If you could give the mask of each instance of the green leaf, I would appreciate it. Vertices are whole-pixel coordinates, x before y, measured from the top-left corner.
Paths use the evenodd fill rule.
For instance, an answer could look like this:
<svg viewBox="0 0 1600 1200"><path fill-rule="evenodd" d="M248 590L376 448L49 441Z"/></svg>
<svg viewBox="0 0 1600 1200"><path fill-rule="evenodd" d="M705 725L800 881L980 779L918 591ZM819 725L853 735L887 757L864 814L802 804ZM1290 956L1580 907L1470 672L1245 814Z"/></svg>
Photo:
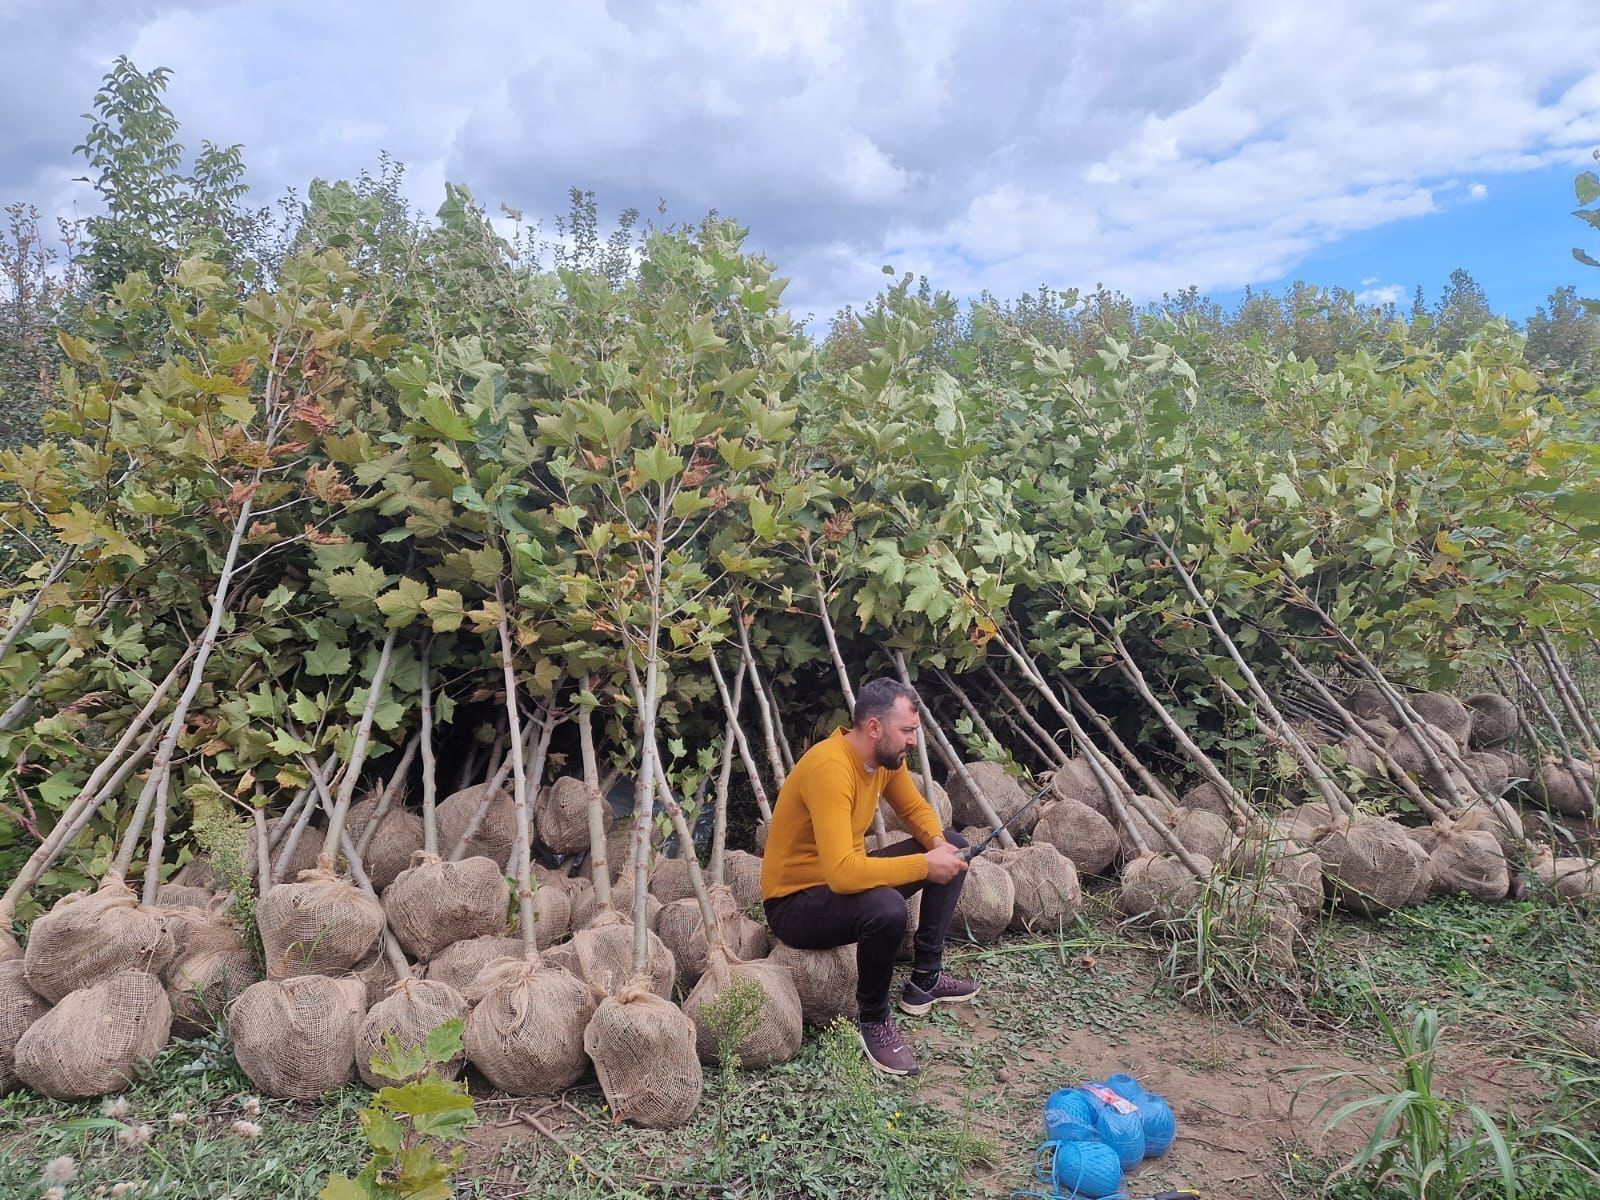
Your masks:
<svg viewBox="0 0 1600 1200"><path fill-rule="evenodd" d="M454 589L442 588L433 596L423 601L420 606L430 619L433 632L438 633L454 632L460 628L464 620L465 612L462 594Z"/></svg>
<svg viewBox="0 0 1600 1200"><path fill-rule="evenodd" d="M658 484L665 484L682 472L683 464L679 457L670 453L663 444L657 443L646 449L635 452L634 467L647 479Z"/></svg>
<svg viewBox="0 0 1600 1200"><path fill-rule="evenodd" d="M420 580L402 577L395 588L378 596L377 606L386 619L386 627L392 629L404 628L422 615L424 602L430 597L427 584Z"/></svg>
<svg viewBox="0 0 1600 1200"><path fill-rule="evenodd" d="M343 1175L335 1175L330 1177L318 1195L320 1200L374 1200L375 1195L368 1187Z"/></svg>
<svg viewBox="0 0 1600 1200"><path fill-rule="evenodd" d="M314 699L297 690L296 698L289 708L291 715L304 725L316 725L321 721L326 708L326 695L320 694Z"/></svg>
<svg viewBox="0 0 1600 1200"><path fill-rule="evenodd" d="M346 571L336 573L327 580L328 592L333 599L357 614L367 614L375 609L378 596L387 583L389 578L380 568L363 561Z"/></svg>
<svg viewBox="0 0 1600 1200"><path fill-rule="evenodd" d="M472 423L458 411L449 399L431 388L418 407L418 416L430 427L451 441L471 441L475 431Z"/></svg>
<svg viewBox="0 0 1600 1200"><path fill-rule="evenodd" d="M429 1062L437 1064L447 1062L463 1052L464 1022L459 1018L452 1018L431 1029L425 1041L424 1052Z"/></svg>
<svg viewBox="0 0 1600 1200"><path fill-rule="evenodd" d="M778 537L779 531L772 505L757 494L749 499L748 506L752 530L759 539L770 541Z"/></svg>
<svg viewBox="0 0 1600 1200"><path fill-rule="evenodd" d="M324 677L344 676L349 673L351 665L351 655L348 648L324 638L319 640L316 646L306 653L304 664L306 673L311 676Z"/></svg>
<svg viewBox="0 0 1600 1200"><path fill-rule="evenodd" d="M397 1154L401 1148L404 1136L404 1127L387 1112L370 1108L361 1110L359 1117L364 1132L370 1145L377 1151L391 1155Z"/></svg>

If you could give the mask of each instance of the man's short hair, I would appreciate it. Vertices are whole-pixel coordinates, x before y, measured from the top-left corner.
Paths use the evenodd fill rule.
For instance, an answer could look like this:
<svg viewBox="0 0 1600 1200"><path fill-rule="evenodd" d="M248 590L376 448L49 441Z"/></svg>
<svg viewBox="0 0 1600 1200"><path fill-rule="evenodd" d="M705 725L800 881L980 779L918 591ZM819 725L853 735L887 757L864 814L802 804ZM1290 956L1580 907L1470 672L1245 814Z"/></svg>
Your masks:
<svg viewBox="0 0 1600 1200"><path fill-rule="evenodd" d="M852 715L854 728L864 728L867 721L873 718L885 719L893 709L897 701L902 698L908 699L914 710L919 705L918 696L914 689L891 677L880 677L865 684L858 692Z"/></svg>

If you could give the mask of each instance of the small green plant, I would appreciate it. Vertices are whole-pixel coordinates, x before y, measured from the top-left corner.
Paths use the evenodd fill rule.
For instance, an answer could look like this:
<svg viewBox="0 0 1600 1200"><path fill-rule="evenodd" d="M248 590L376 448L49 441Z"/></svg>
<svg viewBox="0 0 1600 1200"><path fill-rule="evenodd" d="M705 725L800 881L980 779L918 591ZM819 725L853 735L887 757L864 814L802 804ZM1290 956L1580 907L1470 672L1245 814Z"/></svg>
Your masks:
<svg viewBox="0 0 1600 1200"><path fill-rule="evenodd" d="M737 1048L759 1023L767 1001L765 992L754 980L741 979L735 981L701 1011L718 1045L719 1081L715 1111L714 1134L720 1164L725 1161L728 1139L727 1105L729 1097L735 1094L737 1073L741 1064Z"/></svg>
<svg viewBox="0 0 1600 1200"><path fill-rule="evenodd" d="M265 967L265 956L256 919L258 883L249 866L248 847L252 834L250 827L236 818L216 790L208 786L204 788L189 789L187 794L194 804L191 832L196 843L214 868L220 889L230 894L228 910L259 966Z"/></svg>
<svg viewBox="0 0 1600 1200"><path fill-rule="evenodd" d="M409 1082L380 1089L358 1118L373 1153L355 1178L334 1174L319 1194L319 1200L448 1200L452 1194L451 1176L463 1163L466 1149L460 1144L474 1119L474 1104L464 1083L443 1080L436 1068L462 1054L464 1022L453 1018L432 1030L421 1047L402 1047L393 1034L385 1034L383 1055L372 1058L372 1071L386 1078Z"/></svg>
<svg viewBox="0 0 1600 1200"><path fill-rule="evenodd" d="M1326 1123L1330 1131L1358 1119L1374 1121L1371 1134L1359 1151L1330 1175L1329 1185L1345 1180L1358 1181L1369 1194L1405 1196L1414 1200L1468 1200L1493 1196L1511 1200L1528 1193L1522 1186L1519 1155L1522 1139L1509 1123L1504 1127L1486 1108L1467 1099L1440 1095L1433 1083L1440 1036L1439 1012L1429 1007L1418 1011L1408 1027L1397 1023L1374 997L1368 1001L1399 1058L1393 1077L1374 1077L1364 1072L1340 1071L1319 1077L1321 1081L1348 1082L1367 1092L1347 1100ZM1550 1129L1523 1131L1522 1137L1548 1136Z"/></svg>

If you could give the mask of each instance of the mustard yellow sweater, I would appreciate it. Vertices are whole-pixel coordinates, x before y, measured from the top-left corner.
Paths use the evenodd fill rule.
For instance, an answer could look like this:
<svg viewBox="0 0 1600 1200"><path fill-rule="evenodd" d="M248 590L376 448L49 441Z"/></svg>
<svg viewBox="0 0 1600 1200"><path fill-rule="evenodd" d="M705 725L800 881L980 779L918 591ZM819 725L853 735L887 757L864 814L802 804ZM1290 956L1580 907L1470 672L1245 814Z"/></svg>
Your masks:
<svg viewBox="0 0 1600 1200"><path fill-rule="evenodd" d="M927 878L926 858L920 853L885 859L868 858L864 841L880 799L884 798L922 847L930 849L944 833L937 815L917 788L905 764L893 771L880 766L869 774L841 728L802 755L779 792L768 835L761 878L763 899L774 899L822 884L839 894L857 893L879 886L899 886Z"/></svg>

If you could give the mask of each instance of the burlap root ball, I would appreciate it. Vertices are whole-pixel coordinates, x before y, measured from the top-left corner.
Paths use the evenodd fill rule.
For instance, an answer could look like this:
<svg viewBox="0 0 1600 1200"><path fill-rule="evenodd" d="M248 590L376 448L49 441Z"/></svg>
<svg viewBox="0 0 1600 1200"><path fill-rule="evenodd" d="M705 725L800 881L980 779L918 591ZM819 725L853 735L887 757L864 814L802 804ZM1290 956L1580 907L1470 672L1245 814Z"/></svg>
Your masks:
<svg viewBox="0 0 1600 1200"><path fill-rule="evenodd" d="M1132 827L1136 829L1144 841L1146 852L1165 853L1169 851L1169 844L1163 836L1133 805L1129 804L1127 810ZM1120 851L1124 860L1132 860L1143 852L1135 842L1128 826L1118 821ZM1145 807L1166 823L1187 810L1172 810L1156 797L1142 796Z"/></svg>
<svg viewBox="0 0 1600 1200"><path fill-rule="evenodd" d="M635 914L636 897L630 881L629 886L612 885L612 909L631 922ZM645 924L653 932L657 931L660 916L665 906L654 895L645 894ZM593 924L600 918L598 913L589 924Z"/></svg>
<svg viewBox="0 0 1600 1200"><path fill-rule="evenodd" d="M635 980L633 965L634 926L622 913L599 914L590 925L574 934L571 940L551 952L553 958L557 951L563 951L562 959L570 963L570 969L598 993L615 994ZM655 932L647 931L647 957L643 977L651 991L670 1000L677 969L674 956Z"/></svg>
<svg viewBox="0 0 1600 1200"><path fill-rule="evenodd" d="M1591 859L1575 856L1555 858L1547 848L1541 848L1529 866L1529 872L1560 898L1577 901L1600 900L1600 865Z"/></svg>
<svg viewBox="0 0 1600 1200"><path fill-rule="evenodd" d="M1073 863L1049 842L1037 841L1017 849L992 851L987 857L997 862L1012 879L1014 894L1013 906L1008 927L1015 931L1058 931L1075 917L1082 906L1082 894L1077 871Z"/></svg>
<svg viewBox="0 0 1600 1200"><path fill-rule="evenodd" d="M430 981L445 983L465 994L485 967L499 958L522 956L523 946L520 938L489 935L452 943L426 964L426 978Z"/></svg>
<svg viewBox="0 0 1600 1200"><path fill-rule="evenodd" d="M1425 897L1428 880L1426 855L1397 823L1379 818L1362 817L1328 827L1312 845L1322 861L1326 889L1340 906L1362 915L1377 916L1415 902L1419 887Z"/></svg>
<svg viewBox="0 0 1600 1200"><path fill-rule="evenodd" d="M147 906L143 911L157 917L164 923L173 942L173 962L199 950L222 943L230 943L238 934L227 926L226 914L219 908L206 909L189 906Z"/></svg>
<svg viewBox="0 0 1600 1200"><path fill-rule="evenodd" d="M1469 744L1477 750L1498 748L1517 734L1519 726L1516 708L1512 701L1501 695L1492 693L1480 693L1467 698L1465 705L1470 711L1470 733Z"/></svg>
<svg viewBox="0 0 1600 1200"><path fill-rule="evenodd" d="M1213 813L1197 809L1180 808L1169 812L1167 825L1178 837L1186 849L1215 861L1223 861L1233 847L1235 840L1227 821Z"/></svg>
<svg viewBox="0 0 1600 1200"><path fill-rule="evenodd" d="M1027 804L1030 797L1017 780L1007 773L1000 763L973 761L965 764L967 771L1002 823L1009 819ZM990 820L960 774L952 774L946 785L954 820L964 824L991 825ZM1035 806L1012 827L1012 832L1019 836L1030 831L1039 817Z"/></svg>
<svg viewBox="0 0 1600 1200"><path fill-rule="evenodd" d="M1348 737L1337 743L1337 748L1343 756L1347 766L1363 776L1372 777L1382 774L1382 766L1377 753L1358 737Z"/></svg>
<svg viewBox="0 0 1600 1200"><path fill-rule="evenodd" d="M1320 909L1324 898L1321 859L1316 853L1298 842L1279 838L1250 837L1239 842L1228 859L1229 873L1237 879L1256 882L1259 886L1273 889L1302 913L1311 914Z"/></svg>
<svg viewBox="0 0 1600 1200"><path fill-rule="evenodd" d="M1575 763L1576 775L1564 762L1552 761L1542 766L1528 788L1536 799L1550 809L1564 816L1588 819L1595 814L1594 796L1595 772L1592 765L1581 761Z"/></svg>
<svg viewBox="0 0 1600 1200"><path fill-rule="evenodd" d="M30 1027L50 1010L49 1003L28 987L24 974L24 964L19 958L0 963L0 1095L4 1095L16 1083L15 1052L17 1042Z"/></svg>
<svg viewBox="0 0 1600 1200"><path fill-rule="evenodd" d="M583 1033L596 1008L596 997L591 988L564 968L546 965L534 960L503 960L483 969L467 995L474 1005L467 1021L464 1043L468 1060L494 1087L514 1095L550 1095L569 1087L585 1075L589 1063L583 1047Z"/></svg>
<svg viewBox="0 0 1600 1200"><path fill-rule="evenodd" d="M172 1013L166 992L156 977L143 971L124 971L71 993L28 1027L15 1046L15 1071L20 1081L41 1094L60 1100L83 1099L121 1090L132 1081L138 1062L154 1056L169 1043Z"/></svg>
<svg viewBox="0 0 1600 1200"><path fill-rule="evenodd" d="M587 926L593 921L599 910L593 883L589 878L567 878L561 885L568 895L570 908L569 929L574 932Z"/></svg>
<svg viewBox="0 0 1600 1200"><path fill-rule="evenodd" d="M384 910L379 901L331 871L319 867L301 873L300 881L275 885L257 905L257 922L263 945L268 979L284 979L306 975L331 975L348 971L372 951L384 926Z"/></svg>
<svg viewBox="0 0 1600 1200"><path fill-rule="evenodd" d="M1390 735L1385 747L1398 766L1430 788L1443 787L1443 782L1440 773L1434 770L1416 736L1407 728ZM1449 771L1448 748L1454 741L1449 731L1425 722L1417 731L1426 738L1441 766Z"/></svg>
<svg viewBox="0 0 1600 1200"><path fill-rule="evenodd" d="M608 875L613 881L626 880L630 890L633 877L632 868L632 820L619 821L605 837L606 868ZM579 870L579 875L584 878L593 878L594 858L592 854L585 855Z"/></svg>
<svg viewBox="0 0 1600 1200"><path fill-rule="evenodd" d="M856 991L858 980L857 948L854 943L823 950L798 949L779 942L772 949L767 959L788 969L801 1003L803 1021L809 1025L825 1025L840 1017L856 1017Z"/></svg>
<svg viewBox="0 0 1600 1200"><path fill-rule="evenodd" d="M1106 870L1116 859L1121 847L1116 829L1108 819L1082 801L1070 799L1049 799L1041 804L1039 821L1035 828L1033 836L1035 842L1048 842L1074 863L1080 874L1098 874Z"/></svg>
<svg viewBox="0 0 1600 1200"><path fill-rule="evenodd" d="M662 857L655 860L650 871L650 893L664 905L669 905L677 901L692 897L694 893L691 881L689 860L681 856L673 857Z"/></svg>
<svg viewBox="0 0 1600 1200"><path fill-rule="evenodd" d="M1439 832L1430 854L1431 893L1436 894L1463 894L1484 902L1495 902L1505 899L1510 886L1510 874L1504 854L1493 834L1487 831L1463 830L1459 826Z"/></svg>
<svg viewBox="0 0 1600 1200"><path fill-rule="evenodd" d="M453 942L498 933L505 931L510 891L499 860L478 856L453 863L421 852L414 857L414 865L401 873L385 893L382 906L392 932L407 954L424 962Z"/></svg>
<svg viewBox="0 0 1600 1200"><path fill-rule="evenodd" d="M675 900L664 907L657 925L657 932L662 942L673 955L680 984L686 990L693 986L705 969L708 951L705 924L697 898ZM769 947L766 928L743 915L731 891L724 885L712 884L707 890L721 939L742 961L765 957Z"/></svg>
<svg viewBox="0 0 1600 1200"><path fill-rule="evenodd" d="M1463 830L1483 830L1493 835L1504 853L1518 852L1526 840L1525 830L1520 814L1506 805L1503 810L1485 803L1475 803L1456 819L1457 828Z"/></svg>
<svg viewBox="0 0 1600 1200"><path fill-rule="evenodd" d="M1385 693L1376 684L1364 683L1355 688L1349 695L1345 706L1358 717L1373 720L1390 720L1393 714L1393 710Z"/></svg>
<svg viewBox="0 0 1600 1200"><path fill-rule="evenodd" d="M702 1095L703 1073L697 1050L697 1036L693 1021L675 1005L642 986L629 986L601 1001L584 1032L583 1045L593 1063L613 1118L655 1129L675 1128L689 1121Z"/></svg>
<svg viewBox="0 0 1600 1200"><path fill-rule="evenodd" d="M1473 728L1473 711L1455 697L1443 692L1421 692L1410 697L1411 707L1423 721L1446 732L1459 748L1465 748L1468 744Z"/></svg>
<svg viewBox="0 0 1600 1200"><path fill-rule="evenodd" d="M1471 752L1463 756L1469 781L1477 791L1496 796L1502 795L1508 790L1511 780L1510 770L1504 758L1492 752Z"/></svg>
<svg viewBox="0 0 1600 1200"><path fill-rule="evenodd" d="M1297 805L1279 816L1275 824L1283 836L1306 846L1311 846L1321 834L1337 822L1325 801L1318 800Z"/></svg>
<svg viewBox="0 0 1600 1200"><path fill-rule="evenodd" d="M567 890L562 885L547 884L533 888L534 929L536 944L540 950L550 947L571 932L572 900Z"/></svg>
<svg viewBox="0 0 1600 1200"><path fill-rule="evenodd" d="M938 781L932 781L924 796L933 809L941 829L953 827L953 806L948 792ZM886 800L880 802L880 809L887 832L909 835L909 831ZM920 774L914 774L913 778L919 791L924 791L924 780Z"/></svg>
<svg viewBox="0 0 1600 1200"><path fill-rule="evenodd" d="M697 1053L703 1063L719 1062L719 1048L715 1031L706 1011L736 981L753 981L764 993L762 1008L749 1033L739 1042L736 1051L742 1069L758 1069L789 1061L798 1053L804 1036L801 1002L788 969L768 959L747 963L737 960L721 947L712 948L704 974L683 1003L683 1011L695 1024Z"/></svg>
<svg viewBox="0 0 1600 1200"><path fill-rule="evenodd" d="M361 984L365 994L365 1007L369 1008L384 998L399 980L393 965L380 944L347 975L341 977L355 980Z"/></svg>
<svg viewBox="0 0 1600 1200"><path fill-rule="evenodd" d="M1180 807L1211 813L1231 824L1234 815L1221 789L1209 781L1204 781L1191 787L1182 793L1178 802Z"/></svg>
<svg viewBox="0 0 1600 1200"><path fill-rule="evenodd" d="M173 1015L173 1032L179 1036L198 1036L216 1027L222 1019L228 1005L247 988L262 979L260 968L237 931L214 927L216 931L201 939L192 939L190 950L172 964L165 976Z"/></svg>
<svg viewBox="0 0 1600 1200"><path fill-rule="evenodd" d="M26 979L34 991L52 1002L124 971L140 971L157 974L170 963L176 950L170 930L161 915L140 906L137 895L114 875L107 875L94 893L69 893L33 923L24 953Z"/></svg>
<svg viewBox="0 0 1600 1200"><path fill-rule="evenodd" d="M1060 798L1078 800L1110 820L1115 814L1106 793L1092 767L1084 757L1071 758L1051 776L1053 794Z"/></svg>
<svg viewBox="0 0 1600 1200"><path fill-rule="evenodd" d="M1006 870L988 854L972 860L962 878L962 887L951 923L950 937L963 937L982 943L994 942L1003 934L1010 923L1015 905L1015 885Z"/></svg>
<svg viewBox="0 0 1600 1200"><path fill-rule="evenodd" d="M421 817L395 802L383 815L363 857L363 867L375 889L381 892L389 886L399 874L411 864L412 858L424 846L424 831ZM347 814L346 829L353 845L359 845L379 801L379 796L373 796L352 806Z"/></svg>
<svg viewBox="0 0 1600 1200"><path fill-rule="evenodd" d="M1146 854L1135 858L1123 867L1117 902L1118 910L1128 917L1151 916L1161 920L1181 919L1200 897L1203 880L1195 875L1175 856L1164 854ZM1198 859L1198 864L1207 875L1213 867L1209 860Z"/></svg>
<svg viewBox="0 0 1600 1200"><path fill-rule="evenodd" d="M762 905L761 878L763 858L742 850L730 850L725 853L724 864L724 881L732 891L741 909L748 911Z"/></svg>
<svg viewBox="0 0 1600 1200"><path fill-rule="evenodd" d="M533 817L541 843L557 854L569 854L581 852L590 846L589 809L589 793L582 779L564 775L548 787L541 790L535 802ZM602 825L608 832L615 822L610 805L601 801Z"/></svg>
<svg viewBox="0 0 1600 1200"><path fill-rule="evenodd" d="M219 894L213 890L205 887L166 883L159 886L156 899L156 908L190 908L208 911Z"/></svg>
<svg viewBox="0 0 1600 1200"><path fill-rule="evenodd" d="M353 976L338 978L309 974L284 980L268 980L248 986L228 1011L228 1029L239 1066L258 1089L269 1096L287 1099L312 1099L349 1082L355 1077L355 1040L367 1007L367 992L361 980Z"/></svg>
<svg viewBox="0 0 1600 1200"><path fill-rule="evenodd" d="M502 785L491 797L489 783L485 782L455 792L437 806L436 815L440 856L448 860L453 856L457 846L483 801L488 796L488 806L473 836L468 841L460 857L486 857L503 866L508 860L516 835L515 805L510 789Z"/></svg>
<svg viewBox="0 0 1600 1200"><path fill-rule="evenodd" d="M1214 938L1231 939L1246 943L1265 956L1268 962L1280 971L1290 972L1296 969L1295 948L1299 940L1301 913L1297 906L1289 902L1272 882L1245 881L1229 888L1211 919L1211 933Z"/></svg>
<svg viewBox="0 0 1600 1200"><path fill-rule="evenodd" d="M355 1064L360 1079L375 1090L398 1082L373 1071L371 1063L374 1056L386 1056L385 1034L393 1034L403 1049L421 1048L433 1029L451 1019L466 1019L469 1005L460 991L445 982L407 978L400 981L388 994L369 1009L357 1032L355 1048ZM452 1079L458 1075L464 1062L459 1057L436 1066L442 1077Z"/></svg>

